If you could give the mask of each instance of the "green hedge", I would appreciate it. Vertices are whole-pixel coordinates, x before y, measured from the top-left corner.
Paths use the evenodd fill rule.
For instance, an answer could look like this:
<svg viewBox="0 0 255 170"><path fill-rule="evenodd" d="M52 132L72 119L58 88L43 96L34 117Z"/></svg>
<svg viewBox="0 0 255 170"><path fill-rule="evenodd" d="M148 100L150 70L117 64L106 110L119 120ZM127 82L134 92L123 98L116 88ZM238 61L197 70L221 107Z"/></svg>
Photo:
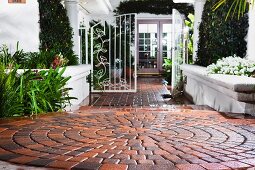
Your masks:
<svg viewBox="0 0 255 170"><path fill-rule="evenodd" d="M39 36L40 40L40 46L41 50L45 51L54 50L57 54L61 52L64 56L65 57L69 60L68 65L73 65L77 64L77 58L74 54L73 47L73 40L72 42L73 31L70 25L66 10L61 3L61 0L38 0L39 5L40 21L39 20L40 26L40 32Z"/></svg>
<svg viewBox="0 0 255 170"><path fill-rule="evenodd" d="M227 14L228 10L231 5L232 1L228 1L220 8L213 12L212 8L218 0L207 0L205 4L204 9L202 16L202 21L199 28L199 39L197 55L197 59L195 63L202 66L207 66L215 62L219 59L235 54L241 57L245 57L246 53L246 48L247 42L246 44L245 38L247 34L248 26L248 17L246 13L239 21L236 16L229 19L225 21L225 17Z"/></svg>
<svg viewBox="0 0 255 170"><path fill-rule="evenodd" d="M172 9L174 8L178 10L181 13L185 14L186 16L190 13L194 13L194 9L192 5L185 3L175 3L171 0L145 0L141 1L133 0L128 0L130 1L125 1L121 2L116 11L114 11L118 14L135 13L142 13L161 14L166 14L164 15L172 14Z"/></svg>

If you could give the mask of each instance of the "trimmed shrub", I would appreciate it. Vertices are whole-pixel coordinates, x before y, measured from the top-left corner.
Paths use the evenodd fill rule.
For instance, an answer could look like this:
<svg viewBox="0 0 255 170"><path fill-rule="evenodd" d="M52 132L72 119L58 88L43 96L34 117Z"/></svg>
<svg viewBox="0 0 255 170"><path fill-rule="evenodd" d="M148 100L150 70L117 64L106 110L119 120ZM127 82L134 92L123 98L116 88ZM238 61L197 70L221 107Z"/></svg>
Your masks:
<svg viewBox="0 0 255 170"><path fill-rule="evenodd" d="M73 47L73 40L72 42L73 31L70 25L66 10L61 3L61 0L38 0L39 5L40 21L40 36L39 34L40 42L40 46L41 50L46 51L53 50L57 53L55 54L62 53L64 57L66 57L69 61L68 65L73 65L77 64L77 58L74 54Z"/></svg>

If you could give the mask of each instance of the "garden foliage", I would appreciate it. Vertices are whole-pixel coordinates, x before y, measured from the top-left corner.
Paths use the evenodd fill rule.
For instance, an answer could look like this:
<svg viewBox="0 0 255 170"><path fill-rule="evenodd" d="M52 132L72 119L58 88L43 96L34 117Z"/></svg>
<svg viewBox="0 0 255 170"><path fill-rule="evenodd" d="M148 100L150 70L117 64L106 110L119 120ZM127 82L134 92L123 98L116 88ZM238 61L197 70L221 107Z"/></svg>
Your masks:
<svg viewBox="0 0 255 170"><path fill-rule="evenodd" d="M205 4L204 9L202 16L202 21L199 28L199 40L198 47L196 64L203 66L207 66L226 56L230 56L235 54L238 56L242 57L242 58L246 56L246 48L247 42L246 44L245 38L247 34L248 24L248 15L246 14L238 20L238 18L230 18L225 21L224 18L227 14L232 1L226 1L225 5L213 12L212 9L215 4L217 0L207 0Z"/></svg>
<svg viewBox="0 0 255 170"><path fill-rule="evenodd" d="M32 71L29 62L33 62L30 60L25 60L28 58L28 54L23 52L22 50L18 50L13 54L9 54L8 48L4 47L0 49L0 117L21 116L27 116L35 114L42 113L61 111L70 101L74 97L69 97L68 91L72 89L65 87L67 82L71 77L62 77L65 70L65 67L61 69L60 68L37 71ZM21 66L27 69L22 71L20 65ZM35 53L29 53L31 55Z"/></svg>
<svg viewBox="0 0 255 170"><path fill-rule="evenodd" d="M184 21L186 26L189 28L188 37L188 46L187 44L188 50L188 59L189 59L188 63L192 63L193 61L193 47L194 31L194 20L195 18L193 14L190 14L186 17L188 18Z"/></svg>
<svg viewBox="0 0 255 170"><path fill-rule="evenodd" d="M73 40L72 42L73 31L70 25L66 10L61 3L61 0L38 0L39 6L40 19L39 24L40 22L40 32L39 36L40 40L40 47L42 51L49 51L53 50L57 53L61 53L65 56L66 56L69 61L68 65L74 65L78 63L77 58L74 54L73 47Z"/></svg>
<svg viewBox="0 0 255 170"><path fill-rule="evenodd" d="M171 83L172 69L172 60L170 59L164 59L164 64L162 65L164 69L163 76L169 84Z"/></svg>
<svg viewBox="0 0 255 170"><path fill-rule="evenodd" d="M61 67L68 65L69 60L60 53L57 53L57 51L53 49L48 51L32 52L25 52L21 49L20 51L18 43L17 44L16 51L12 54L11 55L10 51L6 45L3 45L0 49L0 62L7 67L10 68L17 64L19 65L19 69L47 69L53 66L56 59L59 59L58 66Z"/></svg>
<svg viewBox="0 0 255 170"><path fill-rule="evenodd" d="M158 14L163 14L167 15L172 14L172 10L173 8L178 10L179 12L188 16L189 13L193 13L194 11L194 9L192 5L185 3L175 3L171 0L145 0L141 1L133 0L128 0L130 1L124 0L126 1L122 1L115 12L118 14L137 13L148 13L155 14L160 15Z"/></svg>

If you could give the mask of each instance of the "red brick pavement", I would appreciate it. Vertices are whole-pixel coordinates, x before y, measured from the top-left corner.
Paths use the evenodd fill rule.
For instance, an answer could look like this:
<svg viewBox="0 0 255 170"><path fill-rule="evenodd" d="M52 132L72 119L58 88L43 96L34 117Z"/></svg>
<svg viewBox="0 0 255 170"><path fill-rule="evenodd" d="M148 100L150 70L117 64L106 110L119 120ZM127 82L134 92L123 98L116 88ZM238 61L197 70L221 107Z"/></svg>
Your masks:
<svg viewBox="0 0 255 170"><path fill-rule="evenodd" d="M137 93L126 93L128 92L123 93L117 92L119 93L107 93L93 94L92 97L93 101L92 102L93 106L103 107L107 106L114 107L126 106L137 107L142 107L147 106L154 107L158 107L166 105L187 104L191 104L191 102L186 99L187 98L182 97L174 99L164 98L163 95L168 94L170 94L166 87L162 85L162 78L158 77L144 78L139 77L138 80L137 89Z"/></svg>
<svg viewBox="0 0 255 170"><path fill-rule="evenodd" d="M179 106L174 109L168 108L127 108L111 109L107 108L97 109L86 107L81 108L77 113L50 114L47 116L40 116L36 118L16 119L4 120L0 121L0 161L1 168L5 167L10 170L12 165L4 163L5 162L26 166L22 169L34 169L33 167L68 169L88 169L111 170L142 169L146 170L155 169L165 170L178 169L182 170L215 169L252 169L255 165L255 119L249 118L236 119L227 117L215 111L201 110L195 110L190 107L183 107Z"/></svg>

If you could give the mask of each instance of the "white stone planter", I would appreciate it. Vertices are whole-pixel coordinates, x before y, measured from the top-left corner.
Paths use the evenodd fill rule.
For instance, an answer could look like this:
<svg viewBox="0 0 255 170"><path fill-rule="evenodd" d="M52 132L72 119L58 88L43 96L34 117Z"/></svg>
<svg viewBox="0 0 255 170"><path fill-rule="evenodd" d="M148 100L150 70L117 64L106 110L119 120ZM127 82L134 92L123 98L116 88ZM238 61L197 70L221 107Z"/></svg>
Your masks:
<svg viewBox="0 0 255 170"><path fill-rule="evenodd" d="M206 69L207 68L193 65L182 65L181 68L183 70L183 74L187 77L187 82L185 85L185 93L195 104L200 105L207 105L213 108L218 111L227 112L241 113L245 113L255 115L255 78L240 76L231 75L213 74L208 75L206 72Z"/></svg>
<svg viewBox="0 0 255 170"><path fill-rule="evenodd" d="M75 66L68 66L65 72L64 71L64 76L71 76L71 78L67 83L67 87L74 88L69 93L70 96L75 97L78 99L76 100L71 100L72 107L71 109L75 108L76 107L85 99L89 96L89 84L87 81L87 77L90 73L91 67L91 65L79 65Z"/></svg>

